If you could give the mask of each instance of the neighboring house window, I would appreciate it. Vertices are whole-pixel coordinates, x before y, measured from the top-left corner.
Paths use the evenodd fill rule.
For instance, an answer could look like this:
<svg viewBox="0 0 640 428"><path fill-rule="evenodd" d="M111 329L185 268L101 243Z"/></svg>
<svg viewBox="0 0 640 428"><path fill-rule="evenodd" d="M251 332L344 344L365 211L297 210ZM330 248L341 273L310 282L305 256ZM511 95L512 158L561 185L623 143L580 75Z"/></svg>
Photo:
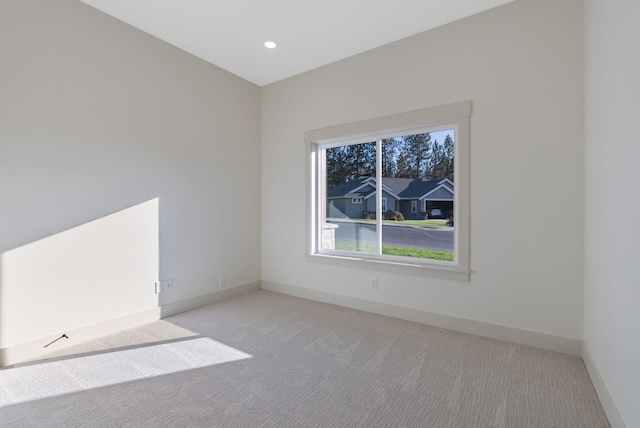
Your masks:
<svg viewBox="0 0 640 428"><path fill-rule="evenodd" d="M363 198L361 197L355 197L357 198L352 198L352 203L357 204L361 204L363 200Z"/></svg>
<svg viewBox="0 0 640 428"><path fill-rule="evenodd" d="M309 228L308 251L311 259L335 263L359 264L374 261L379 263L367 266L462 280L469 279L469 135L470 101L307 132L304 140L309 146L309 167L310 175L308 224ZM419 199L423 212L433 205L455 215L455 228L445 227L446 218L440 222L416 220L405 226L403 208L417 213ZM348 193L365 193L365 198L352 198L353 203L367 202L365 210L328 210L329 202L347 197ZM393 209L388 212L387 195L394 200ZM410 206L402 202L410 199Z"/></svg>

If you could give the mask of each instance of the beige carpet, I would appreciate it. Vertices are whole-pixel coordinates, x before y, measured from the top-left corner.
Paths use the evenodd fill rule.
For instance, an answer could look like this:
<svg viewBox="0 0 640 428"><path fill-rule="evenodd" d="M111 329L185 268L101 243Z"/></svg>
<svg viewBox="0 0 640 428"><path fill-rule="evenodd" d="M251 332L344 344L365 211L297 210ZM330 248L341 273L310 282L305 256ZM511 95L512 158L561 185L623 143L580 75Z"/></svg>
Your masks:
<svg viewBox="0 0 640 428"><path fill-rule="evenodd" d="M579 358L267 292L259 291L77 346L42 359L0 372L0 426L5 427L581 427L609 427L583 363Z"/></svg>

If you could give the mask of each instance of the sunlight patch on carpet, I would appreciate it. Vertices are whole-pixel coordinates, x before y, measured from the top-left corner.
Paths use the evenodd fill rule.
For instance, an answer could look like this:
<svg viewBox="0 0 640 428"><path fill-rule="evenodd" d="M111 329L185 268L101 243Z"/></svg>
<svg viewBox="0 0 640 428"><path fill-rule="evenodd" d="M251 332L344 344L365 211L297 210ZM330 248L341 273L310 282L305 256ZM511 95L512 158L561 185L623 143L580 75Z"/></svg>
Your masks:
<svg viewBox="0 0 640 428"><path fill-rule="evenodd" d="M139 347L130 349L84 356L0 371L0 407L35 400L159 376L251 358L251 355L206 337Z"/></svg>

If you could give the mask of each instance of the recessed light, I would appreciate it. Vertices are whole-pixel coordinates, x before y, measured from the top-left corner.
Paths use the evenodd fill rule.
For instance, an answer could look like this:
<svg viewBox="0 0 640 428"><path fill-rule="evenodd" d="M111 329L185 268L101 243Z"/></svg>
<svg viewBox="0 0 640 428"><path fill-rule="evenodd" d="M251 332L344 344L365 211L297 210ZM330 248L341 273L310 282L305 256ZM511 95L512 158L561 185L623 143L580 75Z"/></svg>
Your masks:
<svg viewBox="0 0 640 428"><path fill-rule="evenodd" d="M268 41L264 43L264 46L269 49L273 49L277 47L277 44L273 41Z"/></svg>

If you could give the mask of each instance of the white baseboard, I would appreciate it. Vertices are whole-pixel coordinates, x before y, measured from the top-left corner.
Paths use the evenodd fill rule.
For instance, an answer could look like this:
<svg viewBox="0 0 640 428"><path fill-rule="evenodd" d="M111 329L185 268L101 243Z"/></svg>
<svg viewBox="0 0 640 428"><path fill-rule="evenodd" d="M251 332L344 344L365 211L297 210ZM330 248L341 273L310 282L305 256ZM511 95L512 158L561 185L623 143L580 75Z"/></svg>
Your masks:
<svg viewBox="0 0 640 428"><path fill-rule="evenodd" d="M583 342L582 347L582 357L597 394L608 418L612 428L626 428L626 425L615 403L593 358L588 348L587 344Z"/></svg>
<svg viewBox="0 0 640 428"><path fill-rule="evenodd" d="M378 314L476 335L577 356L581 356L582 340L558 336L501 325L430 312L336 294L262 280L262 289L298 297L322 302Z"/></svg>
<svg viewBox="0 0 640 428"><path fill-rule="evenodd" d="M0 349L0 368L5 368L29 359L35 358L50 352L62 349L90 340L155 321L173 315L195 309L260 289L262 284L258 281L252 283L231 287L212 293L157 307L122 317L68 330L64 332L70 339L62 338L49 347L44 348L45 345L59 338L60 334L45 337Z"/></svg>
<svg viewBox="0 0 640 428"><path fill-rule="evenodd" d="M43 337L4 348L0 349L0 366L3 367L15 364L55 351L59 350L93 339L114 333L118 331L145 324L159 319L160 308L153 308L147 310L121 317L85 326L64 331L69 338L68 339L62 338L46 348L44 346L61 337L61 334Z"/></svg>
<svg viewBox="0 0 640 428"><path fill-rule="evenodd" d="M159 308L161 313L160 318L164 318L201 307L205 306L261 289L261 281L257 281L252 283L226 288L216 292L183 300L178 302L163 305Z"/></svg>

